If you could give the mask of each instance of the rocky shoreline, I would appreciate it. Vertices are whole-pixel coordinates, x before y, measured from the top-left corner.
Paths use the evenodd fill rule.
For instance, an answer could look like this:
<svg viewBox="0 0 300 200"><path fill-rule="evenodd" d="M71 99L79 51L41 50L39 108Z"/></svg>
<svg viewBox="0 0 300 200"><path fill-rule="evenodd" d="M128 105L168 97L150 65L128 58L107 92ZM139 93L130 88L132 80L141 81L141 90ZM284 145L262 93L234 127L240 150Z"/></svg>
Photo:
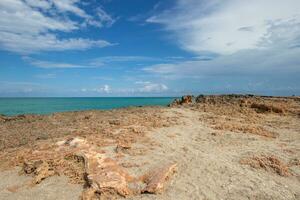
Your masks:
<svg viewBox="0 0 300 200"><path fill-rule="evenodd" d="M104 111L88 111L57 113L49 115L24 115L13 117L0 116L0 149L1 171L20 167L23 175L32 177L30 184L36 188L53 176L66 176L70 183L83 185L81 199L121 199L125 197L131 199L218 199L225 197L232 199L296 199L300 197L300 125L300 104L299 97L276 97L245 95L200 95L196 97L186 96L173 102L167 107L136 107ZM5 187L0 193L0 197L7 199L15 199L25 191L25 186L17 182L8 188L21 188L9 193ZM267 180L275 182L264 188L253 190L263 184L268 184ZM227 188L233 188L230 192Z"/></svg>

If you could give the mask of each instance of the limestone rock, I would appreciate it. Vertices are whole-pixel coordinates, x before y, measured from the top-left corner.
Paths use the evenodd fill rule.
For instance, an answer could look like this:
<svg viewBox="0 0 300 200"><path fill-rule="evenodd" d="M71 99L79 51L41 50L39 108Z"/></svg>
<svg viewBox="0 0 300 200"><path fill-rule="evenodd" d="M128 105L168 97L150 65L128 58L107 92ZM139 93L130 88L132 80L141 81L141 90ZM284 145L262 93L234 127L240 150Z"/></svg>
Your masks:
<svg viewBox="0 0 300 200"><path fill-rule="evenodd" d="M194 97L191 95L185 95L187 96L182 96L182 98L180 99L175 99L170 105L169 103L169 107L175 107L181 105L187 104L191 104L194 103Z"/></svg>
<svg viewBox="0 0 300 200"><path fill-rule="evenodd" d="M27 174L33 174L35 175L32 183L34 184L38 184L44 179L51 176L55 175L55 171L51 168L47 162L41 160L39 161L31 162L25 161L23 167L23 172Z"/></svg>
<svg viewBox="0 0 300 200"><path fill-rule="evenodd" d="M77 150L73 153L77 156L83 159L85 164L84 168L85 174L85 178L89 187L88 190L83 192L82 197L84 199L92 199L88 196L96 195L96 192L102 196L108 195L113 196L117 196L117 195L125 197L131 194L131 191L128 187L128 181L133 180L128 173L112 159L108 158L104 153L98 150L93 146L88 144L85 139L78 138L74 138L68 140L57 143L62 150L68 150L68 148L77 148Z"/></svg>
<svg viewBox="0 0 300 200"><path fill-rule="evenodd" d="M175 170L176 164L169 164L162 167L158 167L145 175L143 179L131 176L126 169L117 163L117 161L109 157L107 153L97 146L83 138L79 137L73 137L58 142L53 146L54 150L44 152L40 151L36 151L31 155L34 160L24 162L23 169L24 174L34 174L33 184L39 184L44 179L52 175L63 173L63 167L66 159L74 158L82 163L80 173L84 175L85 187L81 197L85 200L98 199L113 199L121 197L126 197L147 192L150 193L161 193L167 180ZM119 141L117 149L124 151L131 148L130 143L123 141Z"/></svg>
<svg viewBox="0 0 300 200"><path fill-rule="evenodd" d="M151 172L145 177L144 176L144 180L147 185L143 190L142 192L145 193L153 193L155 194L160 193L162 192L167 181L170 176L175 172L177 165L176 163L171 163L159 168L157 168Z"/></svg>

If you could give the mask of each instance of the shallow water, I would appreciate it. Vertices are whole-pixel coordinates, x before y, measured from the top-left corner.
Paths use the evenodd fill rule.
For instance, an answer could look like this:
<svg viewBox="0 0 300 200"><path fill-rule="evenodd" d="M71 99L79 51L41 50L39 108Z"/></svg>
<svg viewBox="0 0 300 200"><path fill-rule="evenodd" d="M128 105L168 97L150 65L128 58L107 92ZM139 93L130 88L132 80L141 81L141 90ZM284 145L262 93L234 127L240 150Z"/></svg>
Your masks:
<svg viewBox="0 0 300 200"><path fill-rule="evenodd" d="M56 112L72 111L89 110L97 110L102 109L104 110L118 108L132 106L152 106L156 105L161 106L167 106L175 97L129 97L101 98L102 97L89 98L83 97L85 98L0 98L0 114L7 115L32 114L48 114Z"/></svg>

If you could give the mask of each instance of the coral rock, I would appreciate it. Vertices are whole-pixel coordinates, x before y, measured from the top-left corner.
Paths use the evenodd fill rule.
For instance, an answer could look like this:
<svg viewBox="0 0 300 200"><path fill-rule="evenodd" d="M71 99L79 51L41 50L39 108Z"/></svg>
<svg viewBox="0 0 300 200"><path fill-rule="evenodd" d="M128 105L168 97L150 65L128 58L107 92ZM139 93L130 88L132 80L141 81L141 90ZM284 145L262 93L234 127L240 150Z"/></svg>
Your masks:
<svg viewBox="0 0 300 200"><path fill-rule="evenodd" d="M171 175L175 172L177 165L176 163L172 163L172 164L165 165L164 167L158 168L151 172L146 176L144 177L144 181L147 185L143 191L141 192L146 193L155 193L153 194L161 193L163 190L166 183L166 182Z"/></svg>
<svg viewBox="0 0 300 200"><path fill-rule="evenodd" d="M180 99L175 99L170 105L169 103L169 107L175 107L181 105L187 104L191 104L194 103L194 97L190 95L185 95L187 96L181 96L183 97L179 100Z"/></svg>
<svg viewBox="0 0 300 200"><path fill-rule="evenodd" d="M92 192L95 196L97 192L102 196L108 195L110 196L117 195L125 197L131 194L131 191L128 187L128 182L132 179L128 173L112 159L108 158L105 154L99 151L93 146L89 145L84 139L78 138L75 138L57 143L62 148L64 148L64 150L68 150L68 148L77 148L74 154L79 157L83 158L85 165L85 172L87 184L90 188L88 188L88 192L84 191L82 195L82 199L90 199L91 194Z"/></svg>

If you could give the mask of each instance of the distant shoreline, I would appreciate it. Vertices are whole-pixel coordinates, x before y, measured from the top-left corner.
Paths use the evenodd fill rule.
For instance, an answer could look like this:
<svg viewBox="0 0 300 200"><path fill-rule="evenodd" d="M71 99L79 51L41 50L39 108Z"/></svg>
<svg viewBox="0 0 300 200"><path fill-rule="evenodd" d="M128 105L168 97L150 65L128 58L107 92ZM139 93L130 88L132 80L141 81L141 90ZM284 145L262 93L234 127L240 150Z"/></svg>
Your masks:
<svg viewBox="0 0 300 200"><path fill-rule="evenodd" d="M166 106L172 103L176 99L180 100L183 97L0 97L0 115L5 116L32 115L48 115L56 113L72 112L104 110L121 109L131 107ZM196 96L190 95L194 100L199 96L208 96L231 97L250 97L278 99L287 98L294 98L298 99L300 96L272 96L264 95L242 94L218 94L214 95L200 95Z"/></svg>
<svg viewBox="0 0 300 200"><path fill-rule="evenodd" d="M76 98L64 97L48 97L46 98L0 98L0 114L7 116L30 115L46 115L55 113L70 112L78 111L95 110L108 110L121 108L147 106L166 106L172 102L177 97L80 97Z"/></svg>

